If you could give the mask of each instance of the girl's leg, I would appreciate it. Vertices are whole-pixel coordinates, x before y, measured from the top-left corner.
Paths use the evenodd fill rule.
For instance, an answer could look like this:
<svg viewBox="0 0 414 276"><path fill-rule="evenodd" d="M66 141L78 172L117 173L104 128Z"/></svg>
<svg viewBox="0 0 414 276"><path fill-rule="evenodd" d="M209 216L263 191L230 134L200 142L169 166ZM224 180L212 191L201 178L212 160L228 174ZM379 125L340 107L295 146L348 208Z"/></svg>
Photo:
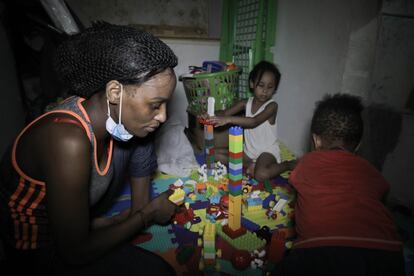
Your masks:
<svg viewBox="0 0 414 276"><path fill-rule="evenodd" d="M243 152L243 168L244 174L249 176L253 178L254 177L255 161L251 159L245 154Z"/></svg>
<svg viewBox="0 0 414 276"><path fill-rule="evenodd" d="M256 162L256 164L254 172L254 176L257 181L262 182L273 178L288 170L292 170L296 165L296 160L288 161L284 161L280 163L277 163L276 159L271 153L263 152L259 157Z"/></svg>
<svg viewBox="0 0 414 276"><path fill-rule="evenodd" d="M216 148L215 151L215 157L216 161L220 161L222 164L227 166L228 164L228 150L224 148Z"/></svg>

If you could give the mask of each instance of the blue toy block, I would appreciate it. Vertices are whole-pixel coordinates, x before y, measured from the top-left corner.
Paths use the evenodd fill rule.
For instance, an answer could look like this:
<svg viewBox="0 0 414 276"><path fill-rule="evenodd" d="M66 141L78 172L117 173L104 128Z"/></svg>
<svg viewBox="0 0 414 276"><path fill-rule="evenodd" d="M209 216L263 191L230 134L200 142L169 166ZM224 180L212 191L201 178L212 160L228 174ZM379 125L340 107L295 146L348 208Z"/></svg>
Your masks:
<svg viewBox="0 0 414 276"><path fill-rule="evenodd" d="M243 167L243 163L235 163L229 162L229 170L241 170Z"/></svg>
<svg viewBox="0 0 414 276"><path fill-rule="evenodd" d="M228 173L234 176L234 175L238 175L242 174L242 168L235 170L230 167L229 168Z"/></svg>
<svg viewBox="0 0 414 276"><path fill-rule="evenodd" d="M238 192L242 190L242 185L232 186L234 185L228 185L228 188L229 192Z"/></svg>
<svg viewBox="0 0 414 276"><path fill-rule="evenodd" d="M247 205L250 206L255 206L262 205L262 200L259 198L248 198L247 201Z"/></svg>
<svg viewBox="0 0 414 276"><path fill-rule="evenodd" d="M275 195L273 194L271 194L265 198L262 203L262 207L265 209L269 208L269 206L270 208L269 203L272 201L276 202Z"/></svg>
<svg viewBox="0 0 414 276"><path fill-rule="evenodd" d="M229 135L232 135L236 136L244 134L243 133L243 128L242 128L239 126L232 126L234 127L230 127L229 131Z"/></svg>
<svg viewBox="0 0 414 276"><path fill-rule="evenodd" d="M251 221L250 220L243 217L241 217L241 225L248 230L252 232L256 231L260 229L260 225L257 224Z"/></svg>

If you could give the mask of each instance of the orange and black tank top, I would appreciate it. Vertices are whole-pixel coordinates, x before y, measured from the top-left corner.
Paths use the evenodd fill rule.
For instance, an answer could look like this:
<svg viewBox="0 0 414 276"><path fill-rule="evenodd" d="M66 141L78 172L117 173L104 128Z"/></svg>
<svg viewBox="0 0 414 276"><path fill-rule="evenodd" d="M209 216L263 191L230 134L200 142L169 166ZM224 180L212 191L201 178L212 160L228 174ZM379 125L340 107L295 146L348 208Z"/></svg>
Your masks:
<svg viewBox="0 0 414 276"><path fill-rule="evenodd" d="M47 193L44 182L31 177L21 170L16 160L16 150L19 145L19 139L25 132L43 118L51 114L65 114L73 118L64 117L55 119L55 123L73 123L82 127L89 139L91 144L91 157L90 192L89 201L92 206L103 196L111 181L113 175L112 156L113 140L111 139L108 145L108 155L107 162L103 170L98 166L96 141L89 117L86 111L82 105L84 99L79 97L70 97L60 104L54 109L44 114L33 121L21 131L15 140L9 157L4 159L0 179L0 229L3 240L17 249L26 250L51 246L50 231L48 221L48 215L45 202L46 193Z"/></svg>

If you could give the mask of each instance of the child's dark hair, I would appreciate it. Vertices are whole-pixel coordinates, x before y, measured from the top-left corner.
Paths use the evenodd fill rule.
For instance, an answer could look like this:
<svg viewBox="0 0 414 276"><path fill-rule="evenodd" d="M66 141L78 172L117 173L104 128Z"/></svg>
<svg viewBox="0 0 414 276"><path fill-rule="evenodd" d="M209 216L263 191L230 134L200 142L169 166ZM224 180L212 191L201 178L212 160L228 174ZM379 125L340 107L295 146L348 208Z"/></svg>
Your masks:
<svg viewBox="0 0 414 276"><path fill-rule="evenodd" d="M124 84L139 84L146 81L152 76L168 68L174 68L177 64L177 58L171 49L163 42L149 33L141 31L132 27L111 24L104 22L97 22L82 32L71 36L58 47L56 53L54 62L55 68L61 81L70 91L73 94L88 98L105 87L106 83L111 80L117 80Z"/></svg>
<svg viewBox="0 0 414 276"><path fill-rule="evenodd" d="M341 140L344 144L344 146L354 149L360 141L363 133L363 123L361 113L364 108L359 97L346 94L337 94L333 95L328 95L324 97L322 101L318 102L312 119L311 128L311 132L320 136L330 142L337 140Z"/></svg>
<svg viewBox="0 0 414 276"><path fill-rule="evenodd" d="M263 75L265 72L269 72L273 74L275 78L275 91L277 90L280 80L281 76L280 72L274 64L270 62L263 60L256 64L250 73L249 76L248 81L250 85L251 81L256 86L261 79Z"/></svg>

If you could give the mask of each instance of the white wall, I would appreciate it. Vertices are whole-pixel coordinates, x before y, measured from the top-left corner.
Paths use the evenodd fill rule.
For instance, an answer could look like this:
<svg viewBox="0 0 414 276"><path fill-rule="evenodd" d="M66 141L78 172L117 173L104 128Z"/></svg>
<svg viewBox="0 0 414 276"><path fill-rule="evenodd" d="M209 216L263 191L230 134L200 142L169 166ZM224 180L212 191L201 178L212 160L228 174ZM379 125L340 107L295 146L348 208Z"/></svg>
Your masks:
<svg viewBox="0 0 414 276"><path fill-rule="evenodd" d="M219 41L213 40L189 40L167 39L162 39L174 52L178 58L178 64L175 70L178 79L179 75L188 73L188 66L190 65L201 66L203 61L208 60L218 60L219 54ZM182 82L177 81L177 86L171 101L169 102L168 111L170 119L178 119L186 126L188 126L187 115L186 110L188 105Z"/></svg>
<svg viewBox="0 0 414 276"><path fill-rule="evenodd" d="M414 191L413 187L414 181L414 110L407 110L405 106L409 97L410 92L414 94L414 1L395 0L393 1L384 1L381 19L381 27L379 31L379 38L377 47L376 60L373 75L373 88L370 95L373 102L386 103L392 107L401 114L402 118L401 132L395 150L387 156L383 168L383 173L385 177L391 184L390 197L395 200L409 207L414 211Z"/></svg>
<svg viewBox="0 0 414 276"><path fill-rule="evenodd" d="M276 98L279 104L278 120L280 137L294 153L300 156L308 150L310 122L316 102L328 93L346 92L364 97L368 94L370 79L374 59L377 23L375 17L378 8L376 0L362 1L351 1L333 0L329 1L317 0L312 1L302 0L291 1L287 0L278 0L278 7L276 38L274 62L278 65L282 75L281 81Z"/></svg>
<svg viewBox="0 0 414 276"><path fill-rule="evenodd" d="M282 76L279 90L275 97L279 104L278 122L281 139L299 156L308 150L309 140L310 122L316 102L328 93L343 92L361 96L365 104L378 103L389 105L402 115L402 128L396 148L388 156L384 163L382 172L391 185L390 196L414 210L414 191L412 187L414 180L414 112L403 109L414 84L414 2L403 0L383 1L382 7L377 0L360 1L356 0L347 1L337 0L326 1L320 0L309 1L305 0L278 0L278 11L274 62L279 65Z"/></svg>

